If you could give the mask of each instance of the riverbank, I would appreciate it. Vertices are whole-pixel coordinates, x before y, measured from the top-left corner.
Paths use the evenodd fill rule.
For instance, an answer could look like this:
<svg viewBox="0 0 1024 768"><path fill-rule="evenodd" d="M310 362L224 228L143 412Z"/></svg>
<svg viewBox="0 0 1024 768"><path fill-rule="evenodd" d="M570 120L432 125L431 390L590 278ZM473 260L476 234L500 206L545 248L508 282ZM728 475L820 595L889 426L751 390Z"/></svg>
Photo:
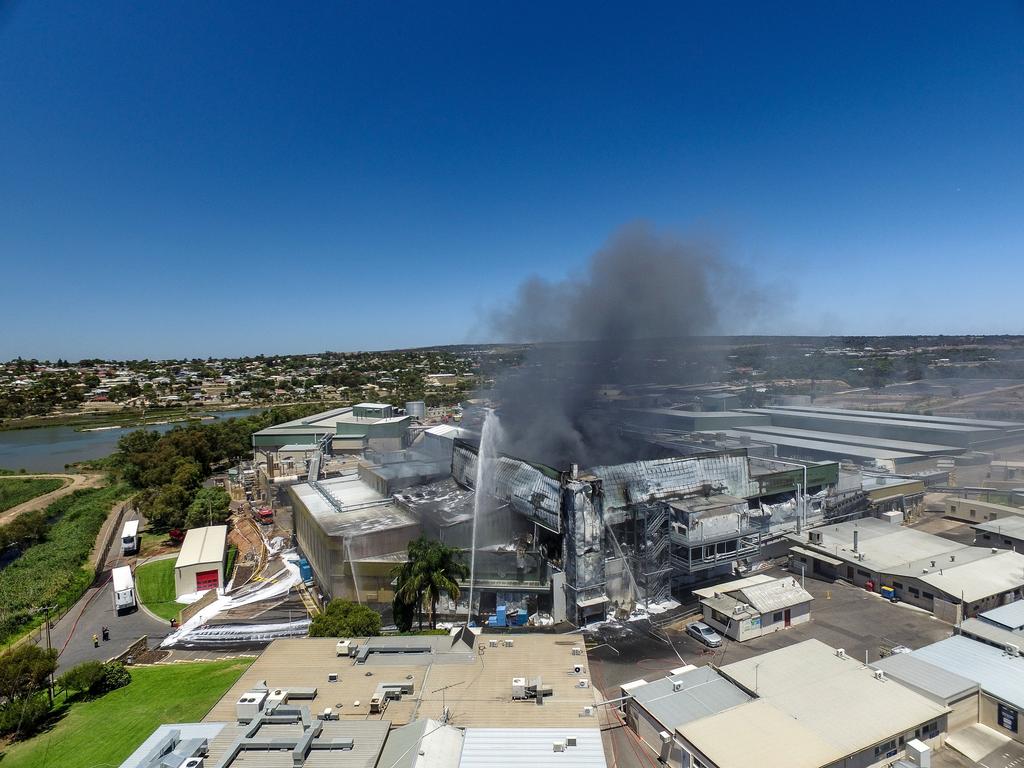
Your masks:
<svg viewBox="0 0 1024 768"><path fill-rule="evenodd" d="M237 411L254 412L263 409L268 406L256 404L252 405L247 404L222 407L204 405L196 408L176 407L157 408L144 411L140 409L127 409L105 412L86 412L27 417L16 419L0 420L0 431L13 431L52 427L71 427L78 431L95 431L128 427L149 426L217 418L219 414L230 414Z"/></svg>

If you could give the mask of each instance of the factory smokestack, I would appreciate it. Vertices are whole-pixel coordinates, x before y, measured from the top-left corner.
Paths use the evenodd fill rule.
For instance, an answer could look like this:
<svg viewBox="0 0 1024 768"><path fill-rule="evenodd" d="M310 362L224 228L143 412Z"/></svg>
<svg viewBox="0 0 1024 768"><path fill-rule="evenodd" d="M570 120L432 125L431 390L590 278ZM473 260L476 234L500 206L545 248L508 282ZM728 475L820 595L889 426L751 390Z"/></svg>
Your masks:
<svg viewBox="0 0 1024 768"><path fill-rule="evenodd" d="M639 222L617 231L580 273L555 281L533 276L522 284L511 304L490 315L492 331L504 341L534 342L522 364L499 378L496 393L505 434L504 452L567 470L572 462L587 466L637 459L635 447L626 444L611 425L601 387L655 382L677 384L705 380L721 361L720 353L698 343L696 336L723 331L721 319L733 304L749 320L758 304L749 279L739 280L729 264L709 244L683 241L659 233Z"/></svg>

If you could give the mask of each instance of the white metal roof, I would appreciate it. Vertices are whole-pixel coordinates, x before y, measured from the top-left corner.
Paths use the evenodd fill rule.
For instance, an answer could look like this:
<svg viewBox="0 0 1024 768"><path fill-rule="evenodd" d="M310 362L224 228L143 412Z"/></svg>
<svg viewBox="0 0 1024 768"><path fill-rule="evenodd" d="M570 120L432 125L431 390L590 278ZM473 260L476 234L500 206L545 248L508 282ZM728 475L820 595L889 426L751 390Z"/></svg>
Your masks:
<svg viewBox="0 0 1024 768"><path fill-rule="evenodd" d="M745 587L740 591L744 599L759 612L763 614L782 610L789 607L809 602L813 599L812 595L799 585L793 577L786 577L761 584Z"/></svg>
<svg viewBox="0 0 1024 768"><path fill-rule="evenodd" d="M702 588L693 590L693 594L702 597L713 597L716 593L720 594L724 594L742 589L748 586L752 586L769 582L774 580L774 577L764 574L756 574L752 576L727 582L710 587Z"/></svg>
<svg viewBox="0 0 1024 768"><path fill-rule="evenodd" d="M914 656L942 668L978 682L983 691L1020 709L1024 709L1024 657L1008 655L1004 650L958 635L924 647L913 652Z"/></svg>
<svg viewBox="0 0 1024 768"><path fill-rule="evenodd" d="M873 668L881 670L899 682L941 703L946 704L956 701L964 696L977 691L977 683L954 672L936 666L910 653L896 653L870 664Z"/></svg>
<svg viewBox="0 0 1024 768"><path fill-rule="evenodd" d="M997 624L1010 630L1019 630L1024 629L1024 600L1017 600L1017 601L985 611L979 614L979 617L989 622Z"/></svg>
<svg viewBox="0 0 1024 768"><path fill-rule="evenodd" d="M1024 555L1010 551L1001 551L988 557L950 567L917 576L920 580L953 597L958 597L967 602L973 602L995 595L999 595L1016 589L1024 585Z"/></svg>
<svg viewBox="0 0 1024 768"><path fill-rule="evenodd" d="M684 726L677 730L722 768L749 765L750 755L756 755L759 768L818 768L910 730L941 716L948 709L891 680L876 680L873 671L849 656L839 657L834 649L813 639L721 667L720 673L760 696L754 701Z"/></svg>
<svg viewBox="0 0 1024 768"><path fill-rule="evenodd" d="M175 568L187 567L200 564L220 563L224 557L228 530L226 525L190 529L187 533L175 564Z"/></svg>
<svg viewBox="0 0 1024 768"><path fill-rule="evenodd" d="M125 522L122 532L122 538L137 537L139 523L139 519L133 519Z"/></svg>
<svg viewBox="0 0 1024 768"><path fill-rule="evenodd" d="M607 768L600 729L544 728L468 728L465 732L460 768L557 768ZM556 751L552 745L557 742L565 743L570 737L576 740L575 746L566 746L564 751Z"/></svg>

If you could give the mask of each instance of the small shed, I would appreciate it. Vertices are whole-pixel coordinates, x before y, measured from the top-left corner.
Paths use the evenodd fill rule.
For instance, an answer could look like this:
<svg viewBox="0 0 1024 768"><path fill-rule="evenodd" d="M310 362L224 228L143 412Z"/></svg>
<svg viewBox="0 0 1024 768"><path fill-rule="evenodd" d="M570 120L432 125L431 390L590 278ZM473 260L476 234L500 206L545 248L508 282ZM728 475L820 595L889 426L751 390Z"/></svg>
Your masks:
<svg viewBox="0 0 1024 768"><path fill-rule="evenodd" d="M793 577L775 578L765 575L756 575L751 577L693 591L700 599L705 622L718 631L735 640L742 641L772 633L809 620L812 597Z"/></svg>
<svg viewBox="0 0 1024 768"><path fill-rule="evenodd" d="M228 526L222 525L190 529L187 533L175 565L175 589L177 597L224 587L224 564Z"/></svg>

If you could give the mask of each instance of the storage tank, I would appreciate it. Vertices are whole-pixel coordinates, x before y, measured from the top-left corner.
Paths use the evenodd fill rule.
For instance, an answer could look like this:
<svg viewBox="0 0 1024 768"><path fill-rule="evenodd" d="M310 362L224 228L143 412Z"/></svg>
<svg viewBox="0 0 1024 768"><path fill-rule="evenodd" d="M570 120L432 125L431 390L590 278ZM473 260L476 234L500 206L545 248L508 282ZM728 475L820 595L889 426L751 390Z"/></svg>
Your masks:
<svg viewBox="0 0 1024 768"><path fill-rule="evenodd" d="M405 403L406 414L415 419L425 419L427 414L426 405L424 401L411 401Z"/></svg>

